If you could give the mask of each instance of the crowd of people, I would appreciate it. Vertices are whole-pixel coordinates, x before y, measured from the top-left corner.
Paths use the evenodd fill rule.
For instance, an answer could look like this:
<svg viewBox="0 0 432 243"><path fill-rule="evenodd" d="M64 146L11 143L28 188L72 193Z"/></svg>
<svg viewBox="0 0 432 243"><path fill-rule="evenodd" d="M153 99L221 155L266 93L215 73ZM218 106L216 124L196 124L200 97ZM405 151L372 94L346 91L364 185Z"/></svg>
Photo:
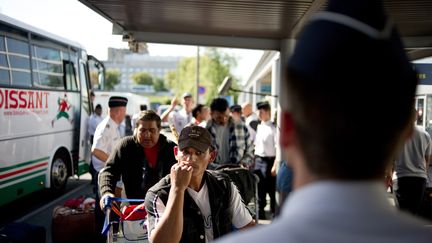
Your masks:
<svg viewBox="0 0 432 243"><path fill-rule="evenodd" d="M225 98L215 97L209 105L195 103L192 95L187 92L182 95L182 110L174 111L179 101L174 97L169 108L161 116L146 108L133 117L133 134L122 138L117 128L124 118L127 99L120 97L111 97L109 101L109 116L102 120L98 106L89 122L89 131L92 142L92 168L96 194L101 208L105 207L105 198L118 196L145 199L150 242L209 242L220 238L222 242L431 242L432 230L426 227L429 223L420 219L422 198L426 189L432 149L431 137L424 129L412 126L415 115L413 104L417 78L406 55L396 29L386 16L381 1L344 1L330 0L326 10L315 15L304 30L286 67L287 79L281 92L287 98L279 100L281 121L273 120L275 109L266 99L257 103L229 104ZM258 216L248 209L237 186L225 175L215 171L225 165L235 165L246 169L258 177ZM161 133L161 124L164 120L170 122L175 137L171 140ZM376 119L382 112L382 106L386 108L392 124L378 125ZM394 210L388 201L389 188L394 188L396 205L402 210ZM256 226L255 216L260 219L279 218L267 226ZM348 81L356 85L355 90L346 85ZM118 185L123 189L116 193Z"/></svg>

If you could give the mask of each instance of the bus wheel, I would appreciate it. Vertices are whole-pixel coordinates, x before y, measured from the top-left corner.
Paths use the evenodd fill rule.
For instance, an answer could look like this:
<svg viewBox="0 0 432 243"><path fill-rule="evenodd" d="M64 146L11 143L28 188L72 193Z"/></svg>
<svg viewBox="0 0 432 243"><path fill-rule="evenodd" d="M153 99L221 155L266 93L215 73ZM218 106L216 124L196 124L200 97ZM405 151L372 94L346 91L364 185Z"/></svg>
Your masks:
<svg viewBox="0 0 432 243"><path fill-rule="evenodd" d="M66 185L68 177L68 172L66 163L66 159L61 155L56 155L52 164L51 173L51 190L55 192L58 192L63 191Z"/></svg>

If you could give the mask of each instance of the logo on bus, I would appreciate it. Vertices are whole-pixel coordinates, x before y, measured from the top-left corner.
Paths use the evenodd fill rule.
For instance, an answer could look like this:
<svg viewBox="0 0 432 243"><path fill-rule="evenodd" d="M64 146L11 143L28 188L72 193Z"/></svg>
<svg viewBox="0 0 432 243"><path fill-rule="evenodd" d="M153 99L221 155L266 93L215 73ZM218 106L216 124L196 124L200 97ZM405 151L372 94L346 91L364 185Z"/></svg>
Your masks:
<svg viewBox="0 0 432 243"><path fill-rule="evenodd" d="M23 115L30 111L39 114L43 114L48 113L48 106L49 92L45 91L20 90L12 89L0 89L0 109L4 111L4 115Z"/></svg>

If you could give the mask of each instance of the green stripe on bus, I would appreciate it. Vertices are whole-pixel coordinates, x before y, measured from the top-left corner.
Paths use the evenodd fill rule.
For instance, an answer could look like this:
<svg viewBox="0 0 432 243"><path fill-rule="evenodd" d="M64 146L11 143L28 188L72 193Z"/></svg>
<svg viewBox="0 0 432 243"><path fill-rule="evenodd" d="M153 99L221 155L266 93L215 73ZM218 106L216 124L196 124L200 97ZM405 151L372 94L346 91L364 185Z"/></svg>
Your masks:
<svg viewBox="0 0 432 243"><path fill-rule="evenodd" d="M38 173L43 172L47 170L47 168L39 170L38 170L31 173L26 174L18 176L14 178L10 179L0 182L0 186L1 185L14 181L18 180L22 178L30 176ZM3 190L2 188L1 190Z"/></svg>
<svg viewBox="0 0 432 243"><path fill-rule="evenodd" d="M25 162L11 166L7 167L0 168L0 172L2 172L13 169L25 166L36 163L46 160L50 159L48 158L50 157L46 157L42 158L30 161Z"/></svg>
<svg viewBox="0 0 432 243"><path fill-rule="evenodd" d="M17 199L36 191L43 189L46 186L44 185L45 179L45 175L41 175L36 177L29 180L24 181L1 189L0 206L5 205L3 204L9 203Z"/></svg>
<svg viewBox="0 0 432 243"><path fill-rule="evenodd" d="M78 168L78 173L77 171L78 176L80 176L88 172L89 170L89 165L85 162L87 161L81 160L83 161L79 161Z"/></svg>

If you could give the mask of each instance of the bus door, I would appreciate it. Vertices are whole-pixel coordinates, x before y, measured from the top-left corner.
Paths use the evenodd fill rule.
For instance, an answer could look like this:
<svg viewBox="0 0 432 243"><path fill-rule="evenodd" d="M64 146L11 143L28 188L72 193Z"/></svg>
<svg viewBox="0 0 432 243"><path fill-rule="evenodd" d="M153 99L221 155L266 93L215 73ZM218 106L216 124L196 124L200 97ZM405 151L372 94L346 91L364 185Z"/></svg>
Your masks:
<svg viewBox="0 0 432 243"><path fill-rule="evenodd" d="M93 84L92 77L94 76L98 79L97 83L104 83L104 67L102 63L98 60L92 56L87 56L83 50L79 62L79 77L81 88L81 102L80 137L79 162L77 174L81 175L87 172L90 164L91 158L91 145L87 127L88 127L88 121L94 109L94 106L92 100L90 100L90 91Z"/></svg>

